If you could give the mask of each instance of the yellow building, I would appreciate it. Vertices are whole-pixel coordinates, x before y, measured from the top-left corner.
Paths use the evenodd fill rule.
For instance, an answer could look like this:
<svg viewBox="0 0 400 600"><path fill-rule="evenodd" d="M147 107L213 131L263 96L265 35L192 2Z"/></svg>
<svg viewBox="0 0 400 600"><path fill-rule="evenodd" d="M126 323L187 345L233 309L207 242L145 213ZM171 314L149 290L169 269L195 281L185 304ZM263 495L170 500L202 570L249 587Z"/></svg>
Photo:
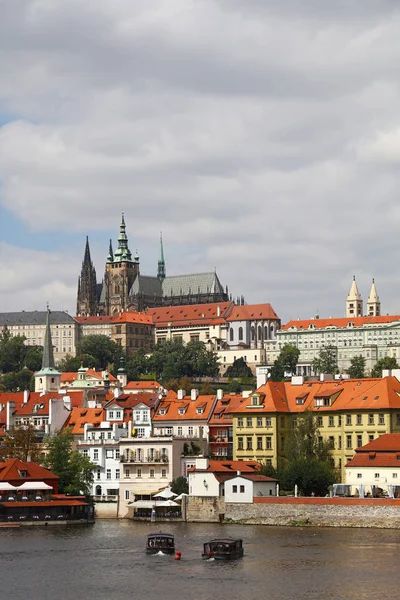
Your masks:
<svg viewBox="0 0 400 600"><path fill-rule="evenodd" d="M318 381L302 382L298 385L291 382L278 383L270 382L262 386L241 403L232 413L233 417L234 460L257 460L276 467L278 458L285 456L285 444L298 415L309 409L316 415L321 438L330 443L335 467L340 470L343 478L345 474L345 465L354 455L355 450L385 433L400 432L400 383L394 376L381 379L374 379Z"/></svg>

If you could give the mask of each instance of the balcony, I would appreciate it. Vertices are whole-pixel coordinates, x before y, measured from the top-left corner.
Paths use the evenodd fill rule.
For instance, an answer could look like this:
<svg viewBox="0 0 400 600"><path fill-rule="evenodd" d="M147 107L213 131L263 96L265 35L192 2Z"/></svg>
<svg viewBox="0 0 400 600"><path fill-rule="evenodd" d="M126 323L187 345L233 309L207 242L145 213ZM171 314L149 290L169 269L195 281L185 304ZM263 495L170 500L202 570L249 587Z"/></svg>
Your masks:
<svg viewBox="0 0 400 600"><path fill-rule="evenodd" d="M168 457L147 457L139 458L135 456L128 456L120 455L120 462L128 464L155 464L159 463L164 464L170 463Z"/></svg>
<svg viewBox="0 0 400 600"><path fill-rule="evenodd" d="M215 437L211 438L210 436L210 444L221 443L228 443L229 441L228 437Z"/></svg>

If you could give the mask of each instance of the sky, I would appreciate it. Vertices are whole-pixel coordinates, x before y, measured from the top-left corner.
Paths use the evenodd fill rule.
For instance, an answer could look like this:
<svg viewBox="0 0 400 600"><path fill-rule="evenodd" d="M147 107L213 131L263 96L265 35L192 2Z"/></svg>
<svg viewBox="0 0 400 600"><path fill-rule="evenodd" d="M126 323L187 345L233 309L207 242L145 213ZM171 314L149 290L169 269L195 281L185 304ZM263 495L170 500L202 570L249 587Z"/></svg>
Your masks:
<svg viewBox="0 0 400 600"><path fill-rule="evenodd" d="M163 235L167 275L214 271L234 296L243 295L247 303L270 302L282 320L345 315L345 301L354 274L365 303L374 276L384 314L400 314L400 67L400 3L396 0L338 0L329 3L318 0L107 0L0 0L0 312L51 308L75 314L77 282L87 234L98 276L102 278L110 237L116 242L123 209L131 251L139 250L141 273L156 275L160 230Z"/></svg>

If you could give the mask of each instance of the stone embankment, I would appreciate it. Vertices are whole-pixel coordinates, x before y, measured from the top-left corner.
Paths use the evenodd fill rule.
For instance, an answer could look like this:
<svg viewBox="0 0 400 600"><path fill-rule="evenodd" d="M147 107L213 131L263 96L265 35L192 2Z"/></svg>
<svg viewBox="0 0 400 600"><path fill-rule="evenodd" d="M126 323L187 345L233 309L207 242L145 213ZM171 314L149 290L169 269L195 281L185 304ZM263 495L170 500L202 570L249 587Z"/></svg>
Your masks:
<svg viewBox="0 0 400 600"><path fill-rule="evenodd" d="M225 520L245 524L259 524L279 526L309 526L342 527L393 528L400 528L400 499L369 499L347 498L308 498L277 497L273 498L255 498L253 504L239 504L225 503Z"/></svg>

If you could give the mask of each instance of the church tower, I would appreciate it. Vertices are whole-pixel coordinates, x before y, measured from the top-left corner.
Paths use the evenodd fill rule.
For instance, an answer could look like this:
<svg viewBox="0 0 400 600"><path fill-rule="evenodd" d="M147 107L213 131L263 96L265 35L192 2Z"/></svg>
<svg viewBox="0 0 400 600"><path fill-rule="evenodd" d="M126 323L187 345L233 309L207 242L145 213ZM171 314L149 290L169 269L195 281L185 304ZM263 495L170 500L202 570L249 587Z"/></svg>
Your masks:
<svg viewBox="0 0 400 600"><path fill-rule="evenodd" d="M86 244L85 248L84 259L82 263L81 274L78 280L77 307L77 316L96 316L98 309L96 272L91 259L88 237L86 237Z"/></svg>
<svg viewBox="0 0 400 600"><path fill-rule="evenodd" d="M375 283L373 278L370 292L367 303L367 312L368 316L381 316L381 306L378 294L376 288Z"/></svg>
<svg viewBox="0 0 400 600"><path fill-rule="evenodd" d="M164 280L166 276L166 272L164 254L163 248L162 233L160 233L160 252L159 256L158 265L157 277L161 282L161 284Z"/></svg>
<svg viewBox="0 0 400 600"><path fill-rule="evenodd" d="M47 310L45 334L43 352L42 365L41 370L35 373L35 391L44 393L51 392L58 392L60 388L61 374L55 367L53 348L50 327L50 310L48 306Z"/></svg>
<svg viewBox="0 0 400 600"><path fill-rule="evenodd" d="M126 227L123 212L122 214L117 249L113 252L111 241L110 242L109 253L107 258L104 281L104 312L108 315L113 315L127 310L131 305L129 294L132 285L139 273L139 256L136 254L133 258L128 245L128 239L126 233Z"/></svg>
<svg viewBox="0 0 400 600"><path fill-rule="evenodd" d="M350 291L347 298L346 303L346 317L350 318L355 317L363 316L363 302L356 283L355 277L354 275Z"/></svg>

